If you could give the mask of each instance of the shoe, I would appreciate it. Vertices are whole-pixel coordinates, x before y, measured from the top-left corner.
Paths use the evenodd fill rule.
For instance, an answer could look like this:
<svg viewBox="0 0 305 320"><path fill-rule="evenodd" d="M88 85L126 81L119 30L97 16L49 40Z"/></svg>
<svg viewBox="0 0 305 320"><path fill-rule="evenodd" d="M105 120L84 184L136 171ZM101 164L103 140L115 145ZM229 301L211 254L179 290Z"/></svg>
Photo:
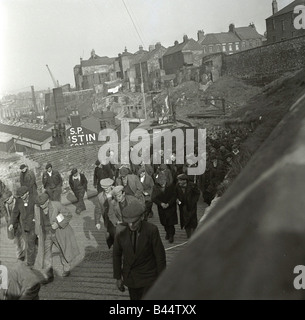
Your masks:
<svg viewBox="0 0 305 320"><path fill-rule="evenodd" d="M169 243L173 243L174 242L174 238L175 237L171 236L169 238Z"/></svg>
<svg viewBox="0 0 305 320"><path fill-rule="evenodd" d="M53 268L50 268L46 273L45 277L44 278L41 282L43 284L47 284L53 281L54 279L54 277Z"/></svg>
<svg viewBox="0 0 305 320"><path fill-rule="evenodd" d="M25 257L24 256L17 259L20 261L25 261Z"/></svg>
<svg viewBox="0 0 305 320"><path fill-rule="evenodd" d="M68 277L70 275L70 271L64 271L62 275L62 277Z"/></svg>

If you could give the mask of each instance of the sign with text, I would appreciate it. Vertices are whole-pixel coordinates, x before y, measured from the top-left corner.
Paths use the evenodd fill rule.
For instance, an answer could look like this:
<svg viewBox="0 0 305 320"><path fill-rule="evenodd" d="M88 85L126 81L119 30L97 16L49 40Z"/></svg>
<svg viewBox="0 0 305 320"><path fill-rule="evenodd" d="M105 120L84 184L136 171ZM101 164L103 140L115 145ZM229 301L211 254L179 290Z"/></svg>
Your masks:
<svg viewBox="0 0 305 320"><path fill-rule="evenodd" d="M67 130L67 140L69 145L72 146L80 146L84 145L93 144L97 142L98 138L97 134L85 128L81 127L72 127Z"/></svg>

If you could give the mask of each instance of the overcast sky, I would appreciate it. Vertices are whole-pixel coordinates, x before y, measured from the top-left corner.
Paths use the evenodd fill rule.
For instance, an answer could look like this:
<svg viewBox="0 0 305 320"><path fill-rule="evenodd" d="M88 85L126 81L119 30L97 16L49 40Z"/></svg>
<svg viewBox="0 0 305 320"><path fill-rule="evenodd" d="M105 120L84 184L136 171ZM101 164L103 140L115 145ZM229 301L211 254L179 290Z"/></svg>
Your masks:
<svg viewBox="0 0 305 320"><path fill-rule="evenodd" d="M73 67L80 63L80 58L89 59L92 48L100 56L115 57L127 47L128 51L132 53L136 52L141 44L147 49L149 45L160 41L164 47L172 46L175 40L181 42L184 34L197 40L197 30L203 30L207 33L227 31L230 23L235 23L236 27L249 25L253 21L259 33L263 34L265 30L265 19L272 14L272 0L133 0L0 0L0 94L7 93L14 93L30 90L31 84L38 90L53 88L53 83L45 65L48 64L55 78L61 85L69 83L74 87ZM277 0L280 9L293 1L291 0Z"/></svg>

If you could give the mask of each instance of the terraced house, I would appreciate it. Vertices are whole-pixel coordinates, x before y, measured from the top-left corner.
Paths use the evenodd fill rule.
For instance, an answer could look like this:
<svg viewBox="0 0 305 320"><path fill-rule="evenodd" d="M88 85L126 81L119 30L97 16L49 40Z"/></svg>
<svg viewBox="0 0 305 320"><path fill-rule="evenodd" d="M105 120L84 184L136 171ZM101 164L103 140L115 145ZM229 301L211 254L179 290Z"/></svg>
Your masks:
<svg viewBox="0 0 305 320"><path fill-rule="evenodd" d="M230 24L228 32L214 33L205 34L201 29L197 34L198 38L198 42L203 46L204 55L207 55L222 52L227 54L231 54L245 50L257 47L262 45L264 40L264 36L259 34L256 29L255 25L252 22L249 26L245 27L238 27L236 28L234 24Z"/></svg>
<svg viewBox="0 0 305 320"><path fill-rule="evenodd" d="M166 51L163 56L162 62L164 71L165 70L165 75L174 74L181 68L185 66L200 66L203 52L203 48L201 44L184 34L183 42L179 43L178 41L175 41L174 46L169 47Z"/></svg>

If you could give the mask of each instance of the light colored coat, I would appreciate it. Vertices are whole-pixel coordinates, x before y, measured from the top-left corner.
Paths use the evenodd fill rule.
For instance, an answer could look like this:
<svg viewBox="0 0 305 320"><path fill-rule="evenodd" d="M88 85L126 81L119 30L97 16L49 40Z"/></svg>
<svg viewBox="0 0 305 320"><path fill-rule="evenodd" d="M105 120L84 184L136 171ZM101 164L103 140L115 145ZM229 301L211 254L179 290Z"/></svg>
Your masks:
<svg viewBox="0 0 305 320"><path fill-rule="evenodd" d="M49 216L51 225L56 221L60 227L55 230L55 235L57 239L64 257L68 263L69 263L80 254L75 235L73 230L69 223L72 217L72 215L70 211L58 201L49 201ZM43 269L44 253L44 231L41 224L40 213L40 207L35 206L35 231L39 238L38 255L37 259L39 264ZM58 223L57 216L62 214L64 218L61 222Z"/></svg>

